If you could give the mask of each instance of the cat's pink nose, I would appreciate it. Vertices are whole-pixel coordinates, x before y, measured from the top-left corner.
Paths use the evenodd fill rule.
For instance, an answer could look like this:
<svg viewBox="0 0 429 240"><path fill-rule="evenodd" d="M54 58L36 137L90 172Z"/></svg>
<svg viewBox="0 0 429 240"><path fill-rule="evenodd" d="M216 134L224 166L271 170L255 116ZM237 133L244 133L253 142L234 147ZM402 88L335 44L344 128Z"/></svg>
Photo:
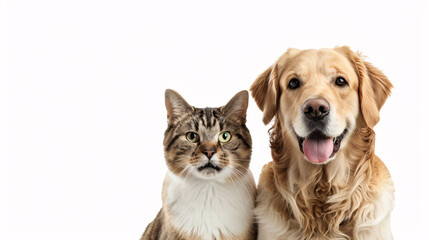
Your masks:
<svg viewBox="0 0 429 240"><path fill-rule="evenodd" d="M209 148L204 148L203 153L208 157L206 158L211 159L212 156L216 153L216 149L213 147Z"/></svg>

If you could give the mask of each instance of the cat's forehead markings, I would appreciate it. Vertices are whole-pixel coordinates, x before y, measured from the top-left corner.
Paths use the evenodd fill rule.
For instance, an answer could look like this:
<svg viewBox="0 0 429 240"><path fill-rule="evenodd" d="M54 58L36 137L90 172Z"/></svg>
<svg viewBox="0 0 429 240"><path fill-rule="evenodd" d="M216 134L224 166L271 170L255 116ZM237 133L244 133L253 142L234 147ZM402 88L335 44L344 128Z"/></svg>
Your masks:
<svg viewBox="0 0 429 240"><path fill-rule="evenodd" d="M198 109L198 116L200 124L204 127L208 129L210 129L217 126L218 120L218 114L216 109L212 108L205 108L201 109Z"/></svg>
<svg viewBox="0 0 429 240"><path fill-rule="evenodd" d="M204 141L217 141L218 134L220 130L220 123L218 118L219 116L218 110L214 108L197 108L196 114L194 115L195 117L195 129L199 132L201 140Z"/></svg>
<svg viewBox="0 0 429 240"><path fill-rule="evenodd" d="M201 135L202 135L201 138L202 141L215 141L217 140L218 132L218 131L213 130L215 129L209 129L211 130L203 131Z"/></svg>

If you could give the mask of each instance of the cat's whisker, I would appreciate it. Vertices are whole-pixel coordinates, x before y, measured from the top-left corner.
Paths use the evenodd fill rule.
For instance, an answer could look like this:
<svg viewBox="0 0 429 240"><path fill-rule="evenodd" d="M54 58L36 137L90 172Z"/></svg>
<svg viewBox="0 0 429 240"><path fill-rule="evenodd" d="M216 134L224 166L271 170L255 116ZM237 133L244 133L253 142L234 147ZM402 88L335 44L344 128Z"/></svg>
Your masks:
<svg viewBox="0 0 429 240"><path fill-rule="evenodd" d="M186 157L178 156L178 158L172 161L168 161L167 164L171 164L176 162L183 161L187 159Z"/></svg>
<svg viewBox="0 0 429 240"><path fill-rule="evenodd" d="M234 161L241 161L246 162L250 162L250 160L246 159L234 159Z"/></svg>
<svg viewBox="0 0 429 240"><path fill-rule="evenodd" d="M172 166L170 165L174 165L179 162L184 161L181 159L176 159L176 160L168 162L167 161L167 165Z"/></svg>
<svg viewBox="0 0 429 240"><path fill-rule="evenodd" d="M253 209L254 196L248 191L254 191L254 182L249 181L247 171L250 159L239 159L233 161L234 157L244 156L251 153L251 138L248 130L244 123L245 113L247 109L248 93L243 90L222 107L216 108L198 108L190 106L180 95L171 90L167 90L165 96L168 120L168 126L164 136L164 149L167 166L169 170L163 185L163 206L157 218L148 227L142 238L158 234L157 229L162 229L165 238L172 239L179 239L179 236L195 236L202 239L212 235L216 240L226 236L230 239L251 239L252 232L249 223L253 222ZM178 233L171 231L171 226L177 226ZM215 152L218 158L211 158ZM206 157L213 160L208 162Z"/></svg>
<svg viewBox="0 0 429 240"><path fill-rule="evenodd" d="M244 178L247 180L249 180L245 174L243 173L238 169L234 167L235 168L232 168L234 172L232 173L236 174L240 174L236 176L238 177L238 179L243 185L243 186L248 194L251 199L253 197L248 190L246 186L248 185L247 183L243 181L243 177Z"/></svg>
<svg viewBox="0 0 429 240"><path fill-rule="evenodd" d="M187 166L189 167L186 174L185 173L184 180L186 180L188 178L189 174L192 170L191 167Z"/></svg>
<svg viewBox="0 0 429 240"><path fill-rule="evenodd" d="M191 167L185 163L183 163L179 165L176 169L177 170L179 168L183 167L183 168L178 175L177 175L180 182L182 181L182 177L181 177L188 167Z"/></svg>
<svg viewBox="0 0 429 240"><path fill-rule="evenodd" d="M180 185L184 183L185 182L191 167L192 166L188 165L180 172L179 176L178 174L179 179L178 181ZM185 174L185 177L181 177L184 175ZM186 172L186 174L184 173Z"/></svg>
<svg viewBox="0 0 429 240"><path fill-rule="evenodd" d="M191 166L189 165L187 165L181 172L179 175L179 178L182 180L183 173L184 175L186 171L187 172Z"/></svg>
<svg viewBox="0 0 429 240"><path fill-rule="evenodd" d="M253 176L248 174L246 174L242 172L237 168L236 170L243 176L245 180L251 182L249 181L253 181ZM249 169L248 171L250 171Z"/></svg>
<svg viewBox="0 0 429 240"><path fill-rule="evenodd" d="M175 168L170 171L174 173L175 172L177 172L175 171L182 167L187 165L184 163L182 163L178 165L177 164L176 168Z"/></svg>
<svg viewBox="0 0 429 240"><path fill-rule="evenodd" d="M239 190L235 182L236 182L235 179L232 179L232 182L234 186L235 187L237 192L239 192ZM233 171L232 177L235 178L236 176L234 172Z"/></svg>

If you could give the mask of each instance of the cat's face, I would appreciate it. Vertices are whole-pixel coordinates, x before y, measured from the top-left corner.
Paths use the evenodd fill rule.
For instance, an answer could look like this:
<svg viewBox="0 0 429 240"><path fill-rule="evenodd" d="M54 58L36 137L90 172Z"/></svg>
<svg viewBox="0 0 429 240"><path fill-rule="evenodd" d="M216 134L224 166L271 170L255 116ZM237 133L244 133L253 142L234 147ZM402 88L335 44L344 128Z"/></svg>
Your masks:
<svg viewBox="0 0 429 240"><path fill-rule="evenodd" d="M222 179L238 177L242 177L248 168L250 160L252 143L249 131L245 125L248 100L248 95L247 91L238 92L225 106L218 108L198 108L192 107L176 92L172 90L166 90L166 104L168 116L168 127L165 133L164 144L165 157L169 170L180 177L185 178L191 175L201 178L208 179Z"/></svg>

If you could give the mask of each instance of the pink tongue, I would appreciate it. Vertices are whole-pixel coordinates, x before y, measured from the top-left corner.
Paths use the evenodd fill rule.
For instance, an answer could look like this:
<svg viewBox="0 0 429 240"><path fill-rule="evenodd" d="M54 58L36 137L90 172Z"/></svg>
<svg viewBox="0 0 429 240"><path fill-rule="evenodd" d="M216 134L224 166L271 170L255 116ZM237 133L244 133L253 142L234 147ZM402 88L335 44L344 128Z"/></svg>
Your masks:
<svg viewBox="0 0 429 240"><path fill-rule="evenodd" d="M303 143L303 150L305 155L310 162L315 163L322 163L328 160L333 151L333 138L320 138L314 139L310 138L306 138Z"/></svg>

